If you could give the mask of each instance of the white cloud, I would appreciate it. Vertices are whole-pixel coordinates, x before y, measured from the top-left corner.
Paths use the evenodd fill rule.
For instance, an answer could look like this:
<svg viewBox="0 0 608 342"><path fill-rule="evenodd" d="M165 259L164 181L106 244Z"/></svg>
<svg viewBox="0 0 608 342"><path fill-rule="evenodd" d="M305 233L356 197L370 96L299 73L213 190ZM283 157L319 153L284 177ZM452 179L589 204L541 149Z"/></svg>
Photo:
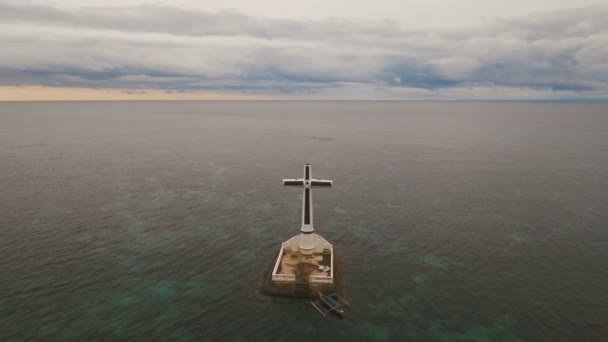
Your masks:
<svg viewBox="0 0 608 342"><path fill-rule="evenodd" d="M545 98L608 98L608 21L608 7L596 7L548 12L508 19L492 20L478 26L455 29L407 29L396 21L341 19L298 20L255 17L232 11L211 12L163 6L131 6L116 8L54 6L38 4L22 5L0 1L0 44L4 47L0 59L0 83L9 85L30 84L95 87L165 88L172 89L209 89L283 93L292 95L324 98L329 95L354 98L468 98L482 96L490 98L532 97Z"/></svg>
<svg viewBox="0 0 608 342"><path fill-rule="evenodd" d="M400 23L401 27L427 29L450 28L481 24L485 20L492 20L498 17L516 17L535 12L550 11L575 7L586 7L605 4L605 0L540 0L531 1L527 0L460 0L456 1L444 0L380 0L376 1L326 0L288 1L278 0L155 0L151 3L158 5L186 9L184 10L215 11L230 9L253 17L278 18L297 20L317 20L331 18L353 18L376 21L391 20ZM152 1L135 0L28 0L28 3L68 8L97 7L102 3L105 7L121 8L148 4ZM23 1L15 0L17 4Z"/></svg>

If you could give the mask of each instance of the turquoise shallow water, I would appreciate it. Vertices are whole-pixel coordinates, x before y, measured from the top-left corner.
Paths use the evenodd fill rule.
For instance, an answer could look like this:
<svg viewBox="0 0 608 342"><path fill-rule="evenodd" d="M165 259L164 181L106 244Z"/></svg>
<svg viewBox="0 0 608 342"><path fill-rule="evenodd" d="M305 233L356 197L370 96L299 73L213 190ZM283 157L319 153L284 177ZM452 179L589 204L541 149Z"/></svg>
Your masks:
<svg viewBox="0 0 608 342"><path fill-rule="evenodd" d="M0 103L0 340L80 341L85 340L339 340L532 341L605 340L608 336L608 194L608 106L602 104L376 102L265 102L93 103ZM264 270L277 253L281 242L297 233L300 217L300 191L280 185L283 178L299 177L304 163L312 163L314 177L334 179L334 188L314 190L316 231L333 243L342 257L346 294L353 305L345 320L323 318L304 301L265 297L258 292Z"/></svg>

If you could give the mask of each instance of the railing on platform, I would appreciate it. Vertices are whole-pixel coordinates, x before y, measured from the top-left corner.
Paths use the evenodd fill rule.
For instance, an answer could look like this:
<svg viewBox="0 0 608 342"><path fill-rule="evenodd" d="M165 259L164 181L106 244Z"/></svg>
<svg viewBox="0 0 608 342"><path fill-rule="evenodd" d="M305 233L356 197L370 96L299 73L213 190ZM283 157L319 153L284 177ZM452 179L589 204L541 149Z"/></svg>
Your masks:
<svg viewBox="0 0 608 342"><path fill-rule="evenodd" d="M272 280L275 281L291 282L295 282L295 275L285 274L277 274L277 273L284 250L282 245L280 250L279 255L275 264L272 275Z"/></svg>
<svg viewBox="0 0 608 342"><path fill-rule="evenodd" d="M331 277L323 276L309 276L309 282L312 283L329 283L329 284L333 283L333 281Z"/></svg>
<svg viewBox="0 0 608 342"><path fill-rule="evenodd" d="M283 274L273 274L272 276L272 280L275 281L280 281L295 282L295 275Z"/></svg>
<svg viewBox="0 0 608 342"><path fill-rule="evenodd" d="M331 263L330 268L331 266L330 272L330 276L333 284L333 276L334 262L334 258L333 247L332 245L331 252L331 257L330 261Z"/></svg>
<svg viewBox="0 0 608 342"><path fill-rule="evenodd" d="M272 274L273 276L277 274L278 268L280 264L284 249L282 245L277 259L275 265L273 269L273 273Z"/></svg>

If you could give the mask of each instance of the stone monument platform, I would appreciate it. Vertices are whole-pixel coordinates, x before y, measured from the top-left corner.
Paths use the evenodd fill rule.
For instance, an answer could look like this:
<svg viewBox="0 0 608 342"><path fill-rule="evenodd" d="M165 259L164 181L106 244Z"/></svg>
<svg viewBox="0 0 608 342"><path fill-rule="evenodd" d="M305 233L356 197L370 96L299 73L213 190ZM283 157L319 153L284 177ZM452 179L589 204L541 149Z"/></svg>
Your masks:
<svg viewBox="0 0 608 342"><path fill-rule="evenodd" d="M287 179L283 180L284 185L303 187L302 208L302 225L300 229L301 233L282 243L279 253L266 274L262 290L264 294L283 296L317 298L317 291L326 292L332 291L342 294L342 279L338 260L335 255L333 245L315 232L313 224L312 187L331 187L334 183L329 180L323 180L311 179L311 166L307 163L304 167L304 179Z"/></svg>

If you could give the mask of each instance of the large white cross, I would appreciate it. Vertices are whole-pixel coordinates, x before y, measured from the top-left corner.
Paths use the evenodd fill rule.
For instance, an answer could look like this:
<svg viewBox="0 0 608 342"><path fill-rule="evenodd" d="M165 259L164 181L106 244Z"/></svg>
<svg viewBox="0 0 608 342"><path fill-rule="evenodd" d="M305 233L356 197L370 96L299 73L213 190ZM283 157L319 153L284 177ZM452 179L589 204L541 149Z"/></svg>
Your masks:
<svg viewBox="0 0 608 342"><path fill-rule="evenodd" d="M333 185L333 181L329 180L322 180L312 179L311 172L311 168L310 164L305 164L304 169L304 177L301 179L284 179L283 184L287 186L303 186L302 209L302 225L300 230L304 234L311 234L314 232L313 221L312 188L315 187L330 187Z"/></svg>

